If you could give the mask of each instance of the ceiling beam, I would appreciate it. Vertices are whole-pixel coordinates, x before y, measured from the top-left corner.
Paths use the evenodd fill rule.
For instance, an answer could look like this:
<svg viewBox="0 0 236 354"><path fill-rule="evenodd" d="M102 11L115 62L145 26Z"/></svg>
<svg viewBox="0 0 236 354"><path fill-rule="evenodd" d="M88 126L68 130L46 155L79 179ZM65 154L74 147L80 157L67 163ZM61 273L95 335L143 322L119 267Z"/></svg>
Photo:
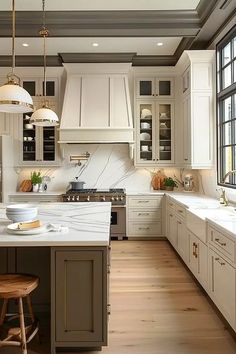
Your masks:
<svg viewBox="0 0 236 354"><path fill-rule="evenodd" d="M146 37L167 36L193 36L197 34L200 28L200 20L197 11L188 10L178 11L55 11L46 12L46 20L47 26L50 32L50 37L120 37L137 37L141 36ZM24 12L20 11L16 13L16 35L19 37L39 37L38 32L42 25L42 13L38 11L30 11ZM0 37L11 37L12 32L11 27L11 12L3 12L0 13Z"/></svg>

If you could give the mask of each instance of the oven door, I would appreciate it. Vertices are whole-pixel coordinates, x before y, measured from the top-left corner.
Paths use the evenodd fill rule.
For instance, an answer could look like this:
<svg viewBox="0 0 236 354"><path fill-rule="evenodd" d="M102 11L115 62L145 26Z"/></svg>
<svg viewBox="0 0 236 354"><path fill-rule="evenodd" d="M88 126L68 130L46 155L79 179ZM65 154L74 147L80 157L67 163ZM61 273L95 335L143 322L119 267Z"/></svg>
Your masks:
<svg viewBox="0 0 236 354"><path fill-rule="evenodd" d="M111 213L111 237L120 236L125 237L126 235L126 211L125 206L118 207L114 206L112 206Z"/></svg>

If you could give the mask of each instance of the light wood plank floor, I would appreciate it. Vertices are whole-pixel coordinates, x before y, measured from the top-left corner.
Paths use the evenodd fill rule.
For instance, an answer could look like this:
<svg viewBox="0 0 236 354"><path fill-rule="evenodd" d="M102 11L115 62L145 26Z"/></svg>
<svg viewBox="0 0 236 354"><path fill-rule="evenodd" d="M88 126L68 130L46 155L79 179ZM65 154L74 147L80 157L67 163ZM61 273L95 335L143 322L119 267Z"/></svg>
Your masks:
<svg viewBox="0 0 236 354"><path fill-rule="evenodd" d="M111 296L112 313L109 324L109 345L101 351L105 354L236 354L236 341L227 329L224 322L220 319L202 291L198 286L170 246L166 241L113 241L112 246ZM39 347L35 340L30 346L29 354L49 354L47 341ZM19 349L6 348L0 349L1 354L12 354L19 353ZM102 352L86 352L86 354L97 354Z"/></svg>

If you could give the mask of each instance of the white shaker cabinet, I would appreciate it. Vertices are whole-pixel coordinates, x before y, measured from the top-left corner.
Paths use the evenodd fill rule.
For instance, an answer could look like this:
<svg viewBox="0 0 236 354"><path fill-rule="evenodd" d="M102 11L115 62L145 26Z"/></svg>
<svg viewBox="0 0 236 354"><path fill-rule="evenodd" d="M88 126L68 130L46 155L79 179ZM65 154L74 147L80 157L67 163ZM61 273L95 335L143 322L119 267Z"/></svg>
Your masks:
<svg viewBox="0 0 236 354"><path fill-rule="evenodd" d="M204 51L185 51L177 64L176 68L179 73L178 82L178 111L179 119L178 128L176 132L176 161L177 165L189 168L193 168L197 169L202 168L211 168L214 162L213 149L213 135L214 113L214 107L213 92L214 88L213 81L213 75L215 51L210 50Z"/></svg>
<svg viewBox="0 0 236 354"><path fill-rule="evenodd" d="M157 238L163 235L162 226L162 204L163 196L152 196L148 195L146 196L128 196L127 201L127 236L129 239L136 238Z"/></svg>
<svg viewBox="0 0 236 354"><path fill-rule="evenodd" d="M172 98L174 95L174 82L173 78L169 78L161 77L160 76L156 77L154 75L151 77L147 77L137 78L136 83L136 98L168 98Z"/></svg>

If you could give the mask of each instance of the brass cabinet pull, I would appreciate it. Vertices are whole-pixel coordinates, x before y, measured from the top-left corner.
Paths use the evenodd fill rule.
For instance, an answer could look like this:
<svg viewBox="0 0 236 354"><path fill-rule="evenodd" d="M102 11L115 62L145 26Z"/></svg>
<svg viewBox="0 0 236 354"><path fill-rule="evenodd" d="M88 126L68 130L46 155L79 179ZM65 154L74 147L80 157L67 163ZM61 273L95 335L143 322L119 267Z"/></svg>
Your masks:
<svg viewBox="0 0 236 354"><path fill-rule="evenodd" d="M226 264L219 259L221 258L215 258L215 262L216 261L222 266Z"/></svg>
<svg viewBox="0 0 236 354"><path fill-rule="evenodd" d="M193 252L192 250L193 254L192 252L193 256L195 256L195 245L196 245L194 241L192 245L193 245Z"/></svg>
<svg viewBox="0 0 236 354"><path fill-rule="evenodd" d="M183 210L178 210L178 212L183 213Z"/></svg>
<svg viewBox="0 0 236 354"><path fill-rule="evenodd" d="M178 220L177 223L180 225L183 223Z"/></svg>
<svg viewBox="0 0 236 354"><path fill-rule="evenodd" d="M142 230L149 230L151 228L149 227L140 227L137 229Z"/></svg>
<svg viewBox="0 0 236 354"><path fill-rule="evenodd" d="M170 217L173 217L173 214L169 214Z"/></svg>
<svg viewBox="0 0 236 354"><path fill-rule="evenodd" d="M139 215L137 216L142 216L142 215L146 216L150 215L150 213L146 213L142 212L144 213L141 212L137 214Z"/></svg>
<svg viewBox="0 0 236 354"><path fill-rule="evenodd" d="M198 248L198 244L195 244L195 258L198 258L198 250L197 252Z"/></svg>
<svg viewBox="0 0 236 354"><path fill-rule="evenodd" d="M215 242L216 242L222 246L226 246L226 243L222 242L221 242L219 238L215 238Z"/></svg>
<svg viewBox="0 0 236 354"><path fill-rule="evenodd" d="M149 203L149 200L139 200L138 203Z"/></svg>

